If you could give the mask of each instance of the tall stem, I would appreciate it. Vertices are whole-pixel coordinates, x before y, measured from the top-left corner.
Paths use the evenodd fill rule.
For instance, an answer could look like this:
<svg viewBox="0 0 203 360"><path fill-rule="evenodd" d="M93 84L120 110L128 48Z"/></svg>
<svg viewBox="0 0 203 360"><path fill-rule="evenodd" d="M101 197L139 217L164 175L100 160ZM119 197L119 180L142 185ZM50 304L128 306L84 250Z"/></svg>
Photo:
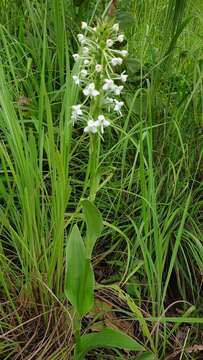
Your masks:
<svg viewBox="0 0 203 360"><path fill-rule="evenodd" d="M90 201L94 202L96 196L98 185L98 164L99 160L100 144L100 139L98 134L92 134L90 137L89 156L89 160L90 168L89 166L90 174L90 193L89 197Z"/></svg>

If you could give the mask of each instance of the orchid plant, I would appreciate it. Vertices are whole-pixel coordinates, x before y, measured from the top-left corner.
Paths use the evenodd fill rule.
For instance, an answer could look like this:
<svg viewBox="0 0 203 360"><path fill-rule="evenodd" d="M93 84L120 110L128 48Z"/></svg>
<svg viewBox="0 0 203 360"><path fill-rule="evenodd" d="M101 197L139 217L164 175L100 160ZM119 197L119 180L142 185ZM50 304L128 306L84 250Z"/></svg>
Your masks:
<svg viewBox="0 0 203 360"><path fill-rule="evenodd" d="M95 27L90 27L86 22L82 22L82 30L85 32L77 35L80 45L79 52L73 55L74 60L78 63L79 73L73 75L73 82L81 88L83 103L73 105L71 118L74 125L79 121L82 121L84 134L90 139L89 152L89 162L86 175L86 180L90 179L90 190L89 199L82 199L81 203L83 211L83 218L86 224L86 235L84 241L78 228L75 224L71 230L67 245L66 260L66 268L65 291L66 296L72 305L75 313L73 323L75 343L74 352L74 360L79 360L83 359L88 351L96 347L110 347L123 348L138 351L142 351L145 349L132 338L116 329L106 328L98 333L94 332L82 335L82 320L92 308L94 304L94 291L96 287L93 268L91 262L93 249L98 238L101 236L104 224L102 216L97 208L93 203L97 192L98 184L98 178L97 173L99 164L100 142L103 138L105 129L111 126L114 116L122 116L122 108L124 103L120 98L124 85L127 80L127 74L120 71L122 63L128 54L127 49L120 49L120 45L124 44L124 34L119 33L119 24L112 24L108 22L101 22Z"/></svg>
<svg viewBox="0 0 203 360"><path fill-rule="evenodd" d="M125 36L119 30L119 23L113 24L105 21L100 23L95 27L89 26L86 22L82 22L81 27L83 33L77 35L79 45L79 52L73 55L74 60L79 63L79 73L72 76L73 80L80 89L82 94L82 104L77 104L72 106L72 114L71 118L74 125L80 121L84 127L84 133L90 137L89 156L89 164L86 177L90 179L90 193L89 197L91 201L94 201L97 192L98 184L97 175L100 144L100 141L103 140L104 130L111 125L114 118L122 115L122 108L125 104L120 98L122 92L124 88L124 84L127 80L127 73L121 71L121 66L128 54L127 48L124 48Z"/></svg>

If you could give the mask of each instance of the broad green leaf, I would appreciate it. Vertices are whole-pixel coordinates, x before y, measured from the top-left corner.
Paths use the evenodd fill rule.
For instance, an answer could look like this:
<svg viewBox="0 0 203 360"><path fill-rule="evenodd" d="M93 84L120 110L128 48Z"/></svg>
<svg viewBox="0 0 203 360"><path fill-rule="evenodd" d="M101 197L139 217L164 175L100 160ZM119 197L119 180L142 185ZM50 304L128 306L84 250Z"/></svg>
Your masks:
<svg viewBox="0 0 203 360"><path fill-rule="evenodd" d="M92 203L88 200L83 200L82 204L83 208L83 212L87 227L86 242L86 247L88 258L91 258L91 255L96 241L99 236L100 236L103 229L103 222L101 214L94 204Z"/></svg>
<svg viewBox="0 0 203 360"><path fill-rule="evenodd" d="M91 310L93 305L94 289L94 275L90 261L87 257L86 251L83 240L78 229L77 225L75 225L72 230L68 242L66 252L66 272L65 289L65 293L68 299L80 317L82 317Z"/></svg>
<svg viewBox="0 0 203 360"><path fill-rule="evenodd" d="M85 335L82 336L80 342L79 347L77 353L77 360L83 359L86 353L92 349L101 347L104 348L115 348L131 350L138 351L145 351L144 347L137 342L137 341L125 334L119 331L111 329L112 328L107 328L102 331L98 333L93 333Z"/></svg>

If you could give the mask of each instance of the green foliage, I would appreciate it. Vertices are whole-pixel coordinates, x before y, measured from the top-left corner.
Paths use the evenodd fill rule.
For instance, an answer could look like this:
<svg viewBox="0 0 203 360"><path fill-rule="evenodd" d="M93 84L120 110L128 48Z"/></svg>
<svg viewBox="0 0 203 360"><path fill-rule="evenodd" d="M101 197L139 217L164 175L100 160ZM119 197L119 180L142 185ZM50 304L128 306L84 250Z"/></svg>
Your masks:
<svg viewBox="0 0 203 360"><path fill-rule="evenodd" d="M102 217L99 211L94 204L93 204L88 200L83 200L82 203L83 210L84 216L86 223L87 228L86 239L86 249L88 258L91 258L92 252L93 249L96 241L98 239L102 232L103 228L103 222Z"/></svg>
<svg viewBox="0 0 203 360"><path fill-rule="evenodd" d="M106 324L127 333L129 328L135 331L149 353L138 355L132 353L132 357L165 359L175 351L179 352L179 337L183 335L184 346L177 357L187 358L194 357L188 350L201 343L203 314L202 308L203 239L202 234L202 195L203 57L203 5L201 0L192 1L158 0L117 1L115 15L111 20L119 21L128 43L129 57L122 66L129 76L122 99L125 103L124 116L119 116L99 144L95 170L94 161L88 165L89 148L79 123L71 125L71 106L83 101L71 77L78 72L79 64L74 64L72 56L78 49L76 35L79 31L81 21L91 21L92 26L108 12L109 1L36 0L16 1L3 0L0 13L0 220L0 291L1 295L0 322L0 352L3 359L37 357L37 358L59 360L71 358L73 350L72 324L76 324L82 338L80 345L83 354L90 350L90 356L126 358L125 346L117 346L108 332L95 334L95 327ZM101 316L101 309L93 310L93 295L106 303L106 313ZM96 183L94 191L90 194L90 183L86 175L90 168ZM104 349L107 337L110 342L108 349ZM94 203L83 199L90 195ZM96 250L92 251L98 239ZM93 268L96 280L94 284ZM84 316L83 321L76 321Z"/></svg>
<svg viewBox="0 0 203 360"><path fill-rule="evenodd" d="M85 316L91 309L93 305L94 291L94 276L92 268L90 261L87 256L87 252L84 245L83 240L78 229L77 225L74 225L67 243L66 254L66 272L65 289L65 293L72 305L77 314L81 317Z"/></svg>
<svg viewBox="0 0 203 360"><path fill-rule="evenodd" d="M82 336L80 340L78 351L76 359L77 360L83 359L87 352L95 348L111 348L109 349L116 348L136 351L140 352L145 350L144 349L138 342L126 335L118 331L108 328L107 328L102 331L98 333L93 333L85 335Z"/></svg>

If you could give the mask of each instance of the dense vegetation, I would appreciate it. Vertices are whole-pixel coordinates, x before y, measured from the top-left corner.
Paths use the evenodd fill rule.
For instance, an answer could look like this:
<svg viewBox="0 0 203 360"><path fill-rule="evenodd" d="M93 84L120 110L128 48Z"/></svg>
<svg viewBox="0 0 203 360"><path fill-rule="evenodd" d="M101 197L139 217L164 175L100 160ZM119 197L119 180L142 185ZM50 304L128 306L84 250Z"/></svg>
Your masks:
<svg viewBox="0 0 203 360"><path fill-rule="evenodd" d="M57 360L79 358L75 350L78 339L78 332L73 297L66 289L72 266L82 267L84 246L79 247L78 257L74 258L74 251L69 245L81 236L85 238L88 214L92 220L96 243L91 254L95 279L94 304L88 312L81 312L79 335L101 333L107 327L126 335L125 340L105 348L97 339L86 355L86 359L203 359L203 328L202 289L203 273L202 198L203 59L203 4L201 0L128 0L113 1L101 0L2 0L0 14L0 249L0 359L32 359ZM122 69L128 76L121 98L124 104L122 112L105 131L97 152L97 162L91 162L92 137L84 132L81 123L73 125L71 118L72 106L81 102L82 96L71 76L78 74L79 66L72 55L78 52L79 44L77 34L81 32L82 20L94 26L103 21L110 27L118 22L129 54L123 61ZM97 227L97 220L102 222L100 232ZM89 280L85 276L83 285L87 285ZM106 337L112 337L107 331Z"/></svg>

